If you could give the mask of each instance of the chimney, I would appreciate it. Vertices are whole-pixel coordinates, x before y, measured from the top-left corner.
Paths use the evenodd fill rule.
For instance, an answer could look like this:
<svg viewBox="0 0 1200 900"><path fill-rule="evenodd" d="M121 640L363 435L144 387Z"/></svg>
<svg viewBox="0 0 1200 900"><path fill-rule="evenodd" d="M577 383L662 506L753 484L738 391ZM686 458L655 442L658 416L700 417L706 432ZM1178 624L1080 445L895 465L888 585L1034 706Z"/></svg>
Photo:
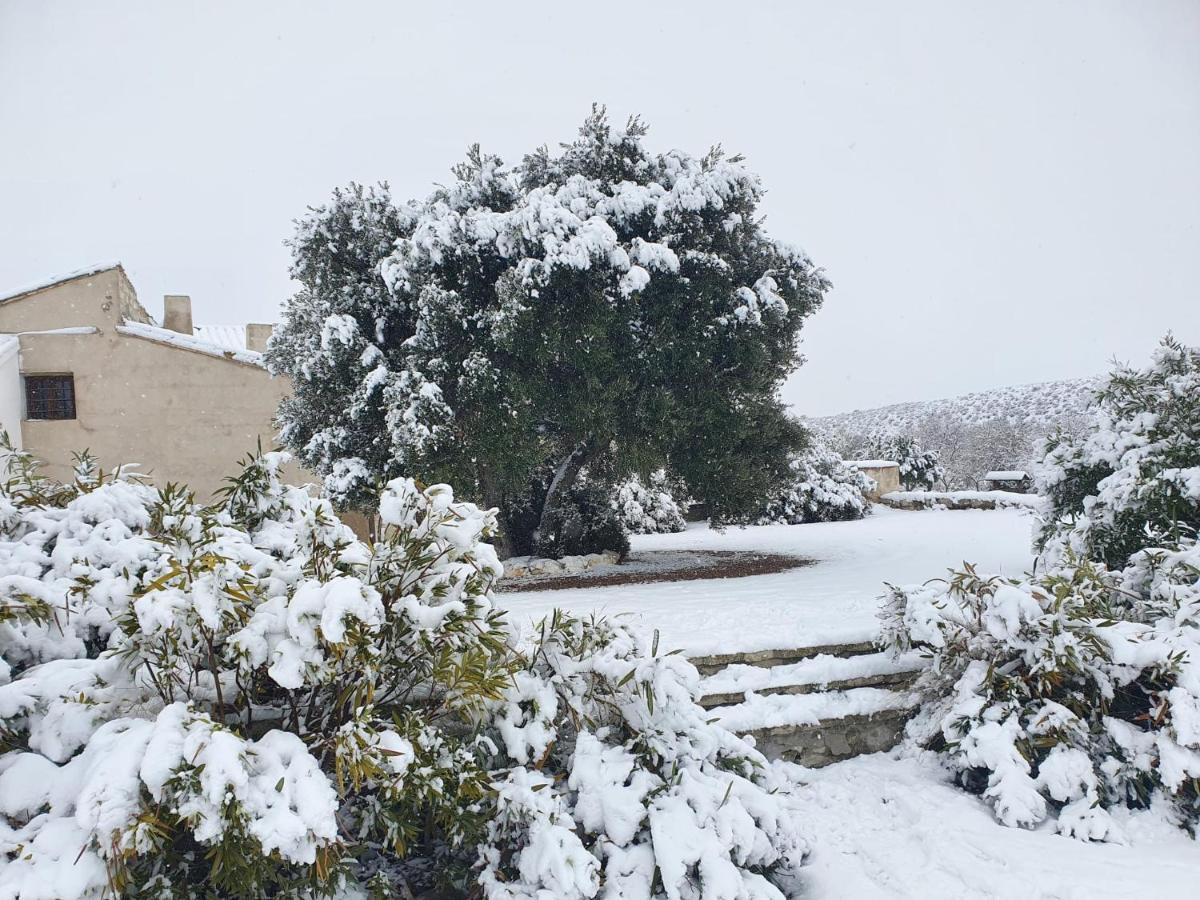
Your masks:
<svg viewBox="0 0 1200 900"><path fill-rule="evenodd" d="M246 334L246 346L247 350L261 353L265 351L267 343L273 332L275 324L251 323L245 326Z"/></svg>
<svg viewBox="0 0 1200 900"><path fill-rule="evenodd" d="M191 303L190 296L184 295L165 295L164 300L164 307L163 328L192 337L194 333L193 327Z"/></svg>

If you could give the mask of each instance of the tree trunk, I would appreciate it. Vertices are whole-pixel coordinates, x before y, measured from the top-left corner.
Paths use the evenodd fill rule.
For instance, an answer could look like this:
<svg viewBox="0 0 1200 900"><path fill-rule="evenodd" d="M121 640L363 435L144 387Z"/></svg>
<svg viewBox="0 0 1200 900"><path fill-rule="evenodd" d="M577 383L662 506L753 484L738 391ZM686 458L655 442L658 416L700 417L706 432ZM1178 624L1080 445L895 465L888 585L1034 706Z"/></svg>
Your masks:
<svg viewBox="0 0 1200 900"><path fill-rule="evenodd" d="M536 552L541 543L541 539L553 513L557 511L565 494L575 482L592 449L592 438L588 435L560 463L556 468L544 499L538 525L533 532L533 546Z"/></svg>
<svg viewBox="0 0 1200 900"><path fill-rule="evenodd" d="M509 533L509 524L506 520L503 498L500 492L497 488L489 466L481 462L478 475L479 488L482 495L481 500L484 507L497 509L498 530L492 542L498 556L502 560L512 555L512 539Z"/></svg>

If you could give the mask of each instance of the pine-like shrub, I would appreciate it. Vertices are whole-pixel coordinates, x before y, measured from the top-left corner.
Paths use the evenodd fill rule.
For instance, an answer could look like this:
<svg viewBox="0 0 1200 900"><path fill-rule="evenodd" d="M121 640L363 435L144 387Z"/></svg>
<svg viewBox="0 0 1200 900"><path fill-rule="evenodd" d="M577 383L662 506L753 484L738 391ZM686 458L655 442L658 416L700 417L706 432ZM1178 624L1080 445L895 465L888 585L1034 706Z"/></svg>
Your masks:
<svg viewBox="0 0 1200 900"><path fill-rule="evenodd" d="M673 484L663 468L651 473L647 484L636 475L619 485L613 493L611 503L624 529L631 534L673 533L685 530L686 526L683 512L673 493L681 493L677 484Z"/></svg>
<svg viewBox="0 0 1200 900"><path fill-rule="evenodd" d="M490 589L502 570L489 543L495 515L454 499L451 489L395 478L378 497L381 534L371 547L356 540L323 500L278 481L281 453L252 458L218 503L204 507L182 488L153 489L119 473L104 475L86 458L70 485L46 480L28 456L8 450L0 506L0 895L22 897L172 896L405 896L431 878L478 889L489 898L633 896L781 898L770 873L798 862L802 849L789 796L762 757L695 706L699 678L692 665L612 625L556 617L530 636L514 635L493 608Z"/></svg>

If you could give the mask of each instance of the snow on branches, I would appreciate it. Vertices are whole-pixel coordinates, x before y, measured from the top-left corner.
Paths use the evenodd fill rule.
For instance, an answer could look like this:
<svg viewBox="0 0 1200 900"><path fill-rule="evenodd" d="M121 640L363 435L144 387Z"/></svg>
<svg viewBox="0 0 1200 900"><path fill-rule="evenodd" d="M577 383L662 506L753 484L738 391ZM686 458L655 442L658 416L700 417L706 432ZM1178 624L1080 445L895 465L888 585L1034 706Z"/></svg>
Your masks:
<svg viewBox="0 0 1200 900"><path fill-rule="evenodd" d="M673 486L678 492L679 486L672 484L665 470L661 469L651 474L647 485L636 475L618 486L613 495L612 505L624 529L631 534L673 533L683 531L686 526L683 511L672 494Z"/></svg>
<svg viewBox="0 0 1200 900"><path fill-rule="evenodd" d="M47 481L28 456L8 449L9 476L0 493L0 896L71 898L169 890L180 896L336 895L368 889L390 896L427 888L430 871L452 885L481 884L487 897L593 897L623 891L641 896L782 898L769 873L800 861L793 801L762 757L696 707L698 673L681 656L660 653L619 627L558 616L536 634L515 637L492 607L491 588L502 571L491 544L495 514L456 500L450 488L394 478L377 499L383 534L370 547L356 540L324 500L279 482L280 453L251 458L217 503L205 507L181 489L155 490L129 477L101 475L87 459L70 485Z"/></svg>

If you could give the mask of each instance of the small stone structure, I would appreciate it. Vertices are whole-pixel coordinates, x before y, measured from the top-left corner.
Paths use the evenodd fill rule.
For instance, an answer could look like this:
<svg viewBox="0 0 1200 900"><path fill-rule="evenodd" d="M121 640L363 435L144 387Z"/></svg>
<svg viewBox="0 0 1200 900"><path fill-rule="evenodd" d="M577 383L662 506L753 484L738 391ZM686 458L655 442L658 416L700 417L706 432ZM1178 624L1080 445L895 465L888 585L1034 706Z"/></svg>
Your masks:
<svg viewBox="0 0 1200 900"><path fill-rule="evenodd" d="M896 461L886 460L846 460L845 464L868 476L875 482L876 486L874 490L865 492L865 496L871 501L878 502L882 495L900 490L899 465Z"/></svg>
<svg viewBox="0 0 1200 900"><path fill-rule="evenodd" d="M1032 477L1026 472L1022 470L990 471L986 473L983 480L986 484L988 490L1027 494L1032 490Z"/></svg>

